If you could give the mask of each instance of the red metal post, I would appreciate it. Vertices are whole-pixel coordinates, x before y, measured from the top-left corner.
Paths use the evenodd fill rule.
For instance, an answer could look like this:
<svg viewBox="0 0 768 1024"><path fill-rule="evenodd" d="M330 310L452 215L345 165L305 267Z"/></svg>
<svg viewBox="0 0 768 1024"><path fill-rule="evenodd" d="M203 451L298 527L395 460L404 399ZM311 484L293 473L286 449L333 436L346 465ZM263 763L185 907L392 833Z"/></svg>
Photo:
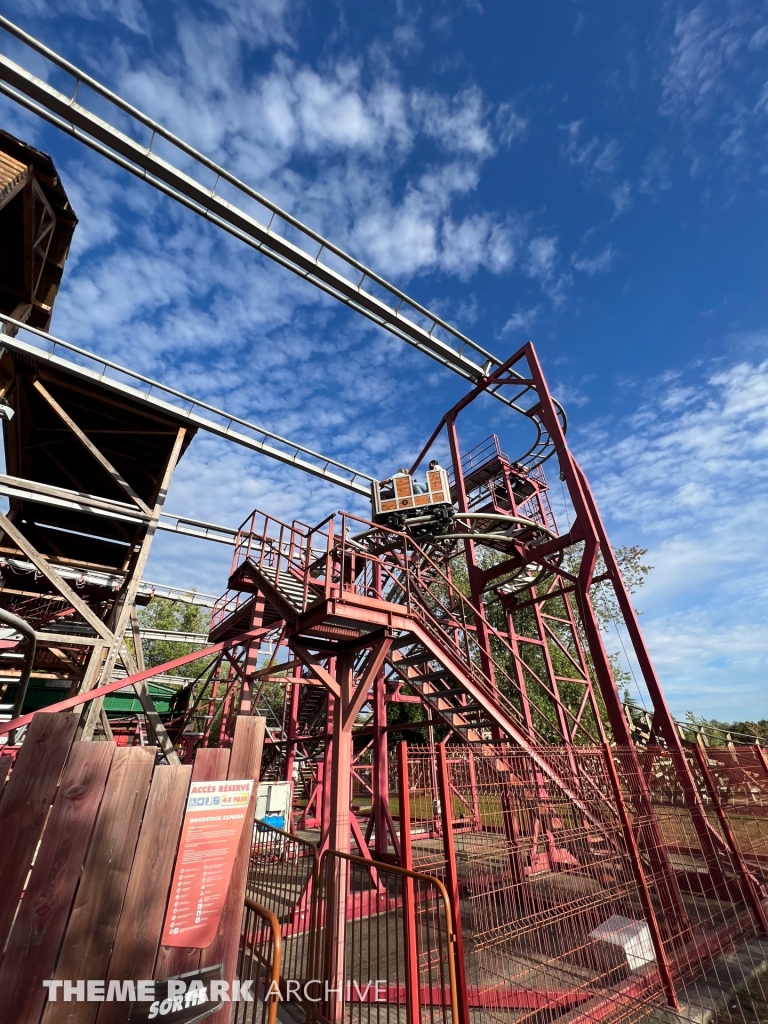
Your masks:
<svg viewBox="0 0 768 1024"><path fill-rule="evenodd" d="M479 613L475 621L476 635L480 650L481 667L486 677L495 685L495 676L491 654L490 641L484 617L485 612L482 601L482 593L483 587L478 568L474 541L465 538L464 545L472 603ZM454 484L456 491L456 500L460 513L469 511L466 491L464 481L455 418L452 416L446 420L446 425L454 472ZM494 738L500 738L500 734Z"/></svg>
<svg viewBox="0 0 768 1024"><path fill-rule="evenodd" d="M284 731L286 745L285 752L284 781L293 782L293 774L299 725L298 724L299 703L301 687L301 668L297 666L293 672L293 679L290 690L290 697L288 703L288 717L287 726Z"/></svg>
<svg viewBox="0 0 768 1024"><path fill-rule="evenodd" d="M755 880L746 865L743 858L729 820L720 800L715 782L710 772L706 755L698 744L694 744L693 748L697 761L714 804L721 828L729 847L732 856L746 888L748 900L751 905L757 921L764 934L768 934L768 921L755 885Z"/></svg>
<svg viewBox="0 0 768 1024"><path fill-rule="evenodd" d="M471 748L468 752L468 766L471 792L472 806L474 826L477 831L481 831L482 825L481 820L479 796L475 758Z"/></svg>
<svg viewBox="0 0 768 1024"><path fill-rule="evenodd" d="M378 673L374 682L373 759L373 808L375 835L375 851L377 858L386 857L388 850L388 832L387 811L389 799L389 769L386 725L387 721L385 697L385 686L384 669Z"/></svg>
<svg viewBox="0 0 768 1024"><path fill-rule="evenodd" d="M459 1015L459 1024L470 1024L470 1015L461 919L461 911L455 845L453 830L452 795L445 742L437 744L437 779L441 813L444 849L446 861L446 886L451 902L452 920L455 938L457 995Z"/></svg>
<svg viewBox="0 0 768 1024"><path fill-rule="evenodd" d="M755 743L755 749L759 759L761 763L767 778L768 778L768 759L764 751L759 743Z"/></svg>
<svg viewBox="0 0 768 1024"><path fill-rule="evenodd" d="M406 1017L408 1024L420 1024L420 991L414 885L412 878L404 878L402 882L403 888L403 907L405 940ZM413 871L411 840L411 824L407 745L405 741L400 741L397 746L399 817L400 833L401 867Z"/></svg>
<svg viewBox="0 0 768 1024"><path fill-rule="evenodd" d="M671 968L664 947L660 929L655 913L651 897L622 789L610 744L606 742L603 746L605 760L616 802L630 860L653 943L659 972L667 999L668 1005L674 1009L680 1009L675 990Z"/></svg>
<svg viewBox="0 0 768 1024"><path fill-rule="evenodd" d="M344 655L337 658L336 676L341 692L341 698L335 701L335 725L332 749L330 786L330 802L329 843L330 848L345 853L350 853L350 823L352 744L351 728L344 728L345 710L351 699L353 680L354 660L352 656Z"/></svg>
<svg viewBox="0 0 768 1024"><path fill-rule="evenodd" d="M677 755L676 769L700 844L714 882L721 887L723 883L719 871L715 844L718 840L708 822L676 727L663 695L617 562L586 479L566 443L565 435L533 346L529 342L524 348L532 379L540 401L540 415L553 443L577 518L577 526L585 544L575 594L596 674L616 743L628 749L628 755L637 771L637 794L653 822L648 792L596 617L589 595L598 554L602 555L645 681L655 709L654 722L658 722L669 749ZM685 913L673 873L659 836L653 836L649 850L667 881L666 889L673 895L679 914L685 919Z"/></svg>

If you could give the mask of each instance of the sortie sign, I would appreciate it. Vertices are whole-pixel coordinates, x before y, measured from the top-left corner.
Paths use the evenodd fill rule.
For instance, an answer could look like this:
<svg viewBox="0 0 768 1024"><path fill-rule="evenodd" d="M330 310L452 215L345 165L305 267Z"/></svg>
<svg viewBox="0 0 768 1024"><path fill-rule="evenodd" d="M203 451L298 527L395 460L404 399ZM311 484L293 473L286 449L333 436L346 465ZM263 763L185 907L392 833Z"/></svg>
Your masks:
<svg viewBox="0 0 768 1024"><path fill-rule="evenodd" d="M248 812L253 779L191 782L162 937L163 945L203 948L209 945L215 936L225 900L235 857Z"/></svg>
<svg viewBox="0 0 768 1024"><path fill-rule="evenodd" d="M195 1024L214 1013L223 1006L223 999L211 991L211 982L221 982L222 963L154 983L154 1000L131 1004L128 1020L128 1024Z"/></svg>

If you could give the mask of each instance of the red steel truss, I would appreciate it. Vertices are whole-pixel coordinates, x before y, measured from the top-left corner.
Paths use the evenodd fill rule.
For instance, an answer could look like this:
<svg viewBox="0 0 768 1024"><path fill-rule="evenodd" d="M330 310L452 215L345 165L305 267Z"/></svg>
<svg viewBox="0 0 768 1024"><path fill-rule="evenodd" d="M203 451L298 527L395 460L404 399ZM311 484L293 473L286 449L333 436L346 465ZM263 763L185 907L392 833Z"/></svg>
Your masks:
<svg viewBox="0 0 768 1024"><path fill-rule="evenodd" d="M255 512L239 530L228 587L212 613L210 647L50 706L47 712L73 707L181 664L202 661L202 670L166 727L185 761L198 746L230 744L237 715L263 714L268 721L263 778L294 783L292 829L314 835L318 849L370 863L370 892L357 908L369 915L391 906L382 863L442 877L453 913L460 1020L468 1022L470 1008L516 1011L519 1020L568 1011L568 1020L633 1019L634 1010L660 1000L677 1007L681 986L749 937L768 933L768 870L761 822L768 796L768 765L761 750L721 760L683 743L669 713L586 478L566 445L561 413L549 394L533 348L529 343L446 414L413 468L414 473L445 431L452 462L450 478L456 518L439 533L398 531L341 511L312 526ZM590 596L601 581L612 586L654 707L651 743L635 748ZM507 457L495 436L462 454L457 423L461 412L486 390L508 387L512 406L549 430L520 460ZM566 532L560 532L549 502L543 455L553 450L575 514ZM638 928L646 959L638 969L614 950L616 920ZM300 935L317 881L310 873L299 888L285 927ZM416 912L406 885L401 903L408 956L417 948ZM336 906L333 926L342 936L345 917ZM0 734L21 727L28 717L0 726ZM390 756L400 734L396 764Z"/></svg>

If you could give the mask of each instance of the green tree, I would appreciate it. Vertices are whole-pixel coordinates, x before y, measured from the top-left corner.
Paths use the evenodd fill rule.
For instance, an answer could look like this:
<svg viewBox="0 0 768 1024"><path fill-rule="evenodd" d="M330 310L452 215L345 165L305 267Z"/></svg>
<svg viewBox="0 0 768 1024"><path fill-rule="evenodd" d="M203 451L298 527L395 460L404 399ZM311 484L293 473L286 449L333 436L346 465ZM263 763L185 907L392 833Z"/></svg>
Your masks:
<svg viewBox="0 0 768 1024"><path fill-rule="evenodd" d="M729 735L734 744L753 744L758 741L768 744L768 720L723 722L715 719L705 719L690 711L684 716L693 738L698 733L702 733L708 745L715 746L724 746Z"/></svg>
<svg viewBox="0 0 768 1024"><path fill-rule="evenodd" d="M144 629L160 630L170 632L194 633L204 635L208 634L210 613L208 608L158 597L154 597L146 607L138 609L139 625ZM199 649L206 644L165 640L144 639L142 643L145 665L149 667L157 666ZM171 670L168 674L186 676L190 674L190 667L185 665ZM203 667L203 661L193 663L196 675Z"/></svg>

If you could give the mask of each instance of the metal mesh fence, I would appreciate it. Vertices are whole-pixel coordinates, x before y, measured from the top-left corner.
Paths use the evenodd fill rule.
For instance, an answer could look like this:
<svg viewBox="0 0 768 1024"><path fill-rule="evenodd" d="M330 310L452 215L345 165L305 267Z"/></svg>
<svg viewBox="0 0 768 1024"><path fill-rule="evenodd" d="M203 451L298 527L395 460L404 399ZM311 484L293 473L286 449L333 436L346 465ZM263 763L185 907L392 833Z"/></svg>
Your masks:
<svg viewBox="0 0 768 1024"><path fill-rule="evenodd" d="M302 985L312 978L313 948L313 898L317 885L318 856L314 845L262 822L257 822L249 867L246 895L274 914L279 924L282 938L281 979L297 981Z"/></svg>
<svg viewBox="0 0 768 1024"><path fill-rule="evenodd" d="M541 751L555 772L547 776L517 748L505 745L448 748L448 794L433 772L434 748L408 748L408 785L414 810L411 828L413 866L427 865L449 883L454 872L464 950L468 1019L485 1021L698 1020L752 1021L753 1007L760 1005L768 942L764 939L765 803L767 773L762 773L759 752L728 761L723 752L707 751L720 799L712 791L695 750L679 765L668 752L602 748L550 748ZM440 801L449 800L455 864L451 864L440 834ZM568 782L559 786L552 774ZM431 823L426 811L435 808Z"/></svg>
<svg viewBox="0 0 768 1024"><path fill-rule="evenodd" d="M316 923L316 977L323 980L323 1001L314 1007L311 1018L323 1022L349 1022L458 1024L454 968L453 941L448 896L440 882L428 876L329 850L321 860Z"/></svg>

